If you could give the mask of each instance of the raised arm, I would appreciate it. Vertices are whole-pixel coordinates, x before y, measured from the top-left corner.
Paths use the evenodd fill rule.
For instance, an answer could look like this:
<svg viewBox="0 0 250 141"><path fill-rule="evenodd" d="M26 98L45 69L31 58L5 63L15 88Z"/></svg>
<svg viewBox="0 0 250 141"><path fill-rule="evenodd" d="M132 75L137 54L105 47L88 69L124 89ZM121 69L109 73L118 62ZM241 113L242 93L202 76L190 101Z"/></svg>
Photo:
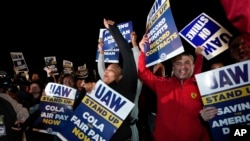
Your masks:
<svg viewBox="0 0 250 141"><path fill-rule="evenodd" d="M103 45L104 45L103 41L99 41L98 46L99 55L97 65L98 69L98 73L101 79L103 79L104 72L106 68L105 67L104 58L104 54Z"/></svg>
<svg viewBox="0 0 250 141"><path fill-rule="evenodd" d="M140 52L139 47L137 43L137 36L136 32L133 31L130 35L132 42L132 50L133 54L137 69L138 71L138 59Z"/></svg>
<svg viewBox="0 0 250 141"><path fill-rule="evenodd" d="M203 72L202 71L203 61L203 57L202 52L204 51L204 47L200 46L196 47L195 50L196 58L194 64L195 64L193 76L196 74Z"/></svg>
<svg viewBox="0 0 250 141"><path fill-rule="evenodd" d="M120 83L121 83L123 91L125 91L129 93L125 93L126 97L132 101L134 100L136 88L137 86L137 71L135 62L133 54L131 48L130 44L125 39L118 28L114 23L113 21L104 19L104 24L105 26L110 32L118 46L121 54L122 60L122 79Z"/></svg>

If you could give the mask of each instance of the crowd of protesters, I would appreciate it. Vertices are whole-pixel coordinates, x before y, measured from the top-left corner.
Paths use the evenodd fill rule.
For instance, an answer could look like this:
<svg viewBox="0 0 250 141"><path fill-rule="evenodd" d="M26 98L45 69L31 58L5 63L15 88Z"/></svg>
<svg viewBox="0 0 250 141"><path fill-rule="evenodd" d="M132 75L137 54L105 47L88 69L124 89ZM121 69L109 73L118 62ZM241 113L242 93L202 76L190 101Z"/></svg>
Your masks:
<svg viewBox="0 0 250 141"><path fill-rule="evenodd" d="M164 66L164 64L155 65L156 70L145 67L144 45L149 41L145 34L139 43L139 48L137 44L135 31L131 35L132 41L132 46L125 40L119 31L114 21L106 19L103 20L104 25L110 32L117 44L121 53L122 64L111 63L105 68L103 56L102 43L98 44L99 51L98 70L99 77L94 71L88 70L86 74L82 75L78 75L75 71L68 73L62 70L59 76L55 76L49 67L44 68L47 77L44 78L39 74L35 72L18 72L14 67L14 77L3 71L0 71L0 96L9 101L14 108L17 115L17 120L13 125L13 130L20 131L19 139L12 139L19 141L48 140L60 140L54 136L36 132L32 130L32 124L40 115L39 107L40 99L48 82L52 82L57 83L77 89L73 110L77 107L85 95L91 93L96 81L100 78L110 87L136 104L136 106L111 139L111 141L144 141L148 140L161 141L180 141L184 140L201 141L208 141L212 140L211 136L209 132L209 128L205 123L217 115L218 110L214 107L203 108L200 94L198 90L198 86L194 80L194 75L207 70L203 70L203 57L200 53L205 49L202 47L197 47L195 51L195 57L191 54L185 53L178 55L171 59L171 66ZM216 69L231 64L243 61L250 60L250 41L249 24L250 18L248 17L243 29L239 21L235 23L233 14L228 16L235 28L239 29L239 34L234 36L228 44L229 48L227 52L231 57L232 61L228 63L218 60L209 62L211 69ZM195 93L195 99L190 100L188 96L191 93ZM168 74L164 73L166 69L170 69L172 73ZM224 5L228 5L227 0L222 0ZM14 127L14 125L20 126L22 129ZM158 69L160 69L160 74L156 74ZM10 138L5 141L12 141ZM231 11L226 8L226 12Z"/></svg>

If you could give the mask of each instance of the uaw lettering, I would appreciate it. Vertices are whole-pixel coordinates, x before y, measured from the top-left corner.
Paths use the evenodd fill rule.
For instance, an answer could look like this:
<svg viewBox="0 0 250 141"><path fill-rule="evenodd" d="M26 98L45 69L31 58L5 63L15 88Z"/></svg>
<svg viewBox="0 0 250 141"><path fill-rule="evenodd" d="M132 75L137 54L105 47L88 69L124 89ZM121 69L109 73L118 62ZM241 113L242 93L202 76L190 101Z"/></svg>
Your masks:
<svg viewBox="0 0 250 141"><path fill-rule="evenodd" d="M202 45L203 46L205 47L205 55L208 56L210 55L212 57L214 57L209 54L213 54L211 53L215 52L225 45L227 45L232 37L230 34L226 33L222 33L210 39L209 41ZM205 35L207 36L209 34ZM208 33L210 32L206 32Z"/></svg>
<svg viewBox="0 0 250 141"><path fill-rule="evenodd" d="M60 84L56 83L54 83L51 82L47 84L45 90L46 95L56 97L58 97L70 99L74 99L75 97L76 89Z"/></svg>
<svg viewBox="0 0 250 141"><path fill-rule="evenodd" d="M107 89L101 85L98 86L100 87L97 87L95 95L95 96L100 99L99 100L111 109L113 109L116 113L120 108L121 110L121 107L125 105L127 101L123 100L122 99L122 98L117 96L116 94L109 90L105 90Z"/></svg>
<svg viewBox="0 0 250 141"><path fill-rule="evenodd" d="M213 19L204 13L202 13L197 17L190 23L180 31L180 36L184 38L186 40L194 47L201 46L205 47L205 50L203 54L208 60L216 56L221 53L227 49L228 49L228 44L231 38L232 38L232 34L227 31L226 29Z"/></svg>
<svg viewBox="0 0 250 141"><path fill-rule="evenodd" d="M218 109L218 113L214 118L209 121L209 124L211 128L211 132L214 139L213 140L215 141L228 140L232 138L233 133L237 132L242 134L243 130L235 130L237 129L241 129L240 126L250 125L250 65L250 61L245 61L237 63L231 65L225 66L221 68L205 72L195 75L197 82L198 86L201 93L202 99L204 106L214 106ZM237 128L231 128L235 126Z"/></svg>
<svg viewBox="0 0 250 141"><path fill-rule="evenodd" d="M196 75L195 74L196 79L202 81L198 85L202 95L207 95L221 92L225 91L232 90L235 88L239 88L240 87L244 88L244 87L244 86L249 86L250 82L250 61L248 60L246 61L245 61L229 65L223 67L218 69L212 70ZM242 90L248 92L248 87L245 87L246 88L246 90Z"/></svg>
<svg viewBox="0 0 250 141"><path fill-rule="evenodd" d="M95 94L90 95L91 99L92 98L99 103L100 103L109 110L114 113L116 113L119 115L121 115L120 119L125 119L128 113L127 114L127 110L131 110L134 105L134 104L123 96L118 93L109 87L104 83L102 81L98 81L95 90Z"/></svg>

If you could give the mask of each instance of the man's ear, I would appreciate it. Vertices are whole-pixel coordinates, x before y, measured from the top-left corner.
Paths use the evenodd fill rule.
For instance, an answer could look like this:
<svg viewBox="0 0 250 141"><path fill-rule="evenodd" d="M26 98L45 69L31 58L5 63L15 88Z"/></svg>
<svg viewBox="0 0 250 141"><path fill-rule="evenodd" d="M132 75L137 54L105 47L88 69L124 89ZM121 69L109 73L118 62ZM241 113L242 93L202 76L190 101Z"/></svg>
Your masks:
<svg viewBox="0 0 250 141"><path fill-rule="evenodd" d="M174 67L172 67L171 76L174 76Z"/></svg>
<svg viewBox="0 0 250 141"><path fill-rule="evenodd" d="M118 81L122 79L123 76L121 74L118 78Z"/></svg>

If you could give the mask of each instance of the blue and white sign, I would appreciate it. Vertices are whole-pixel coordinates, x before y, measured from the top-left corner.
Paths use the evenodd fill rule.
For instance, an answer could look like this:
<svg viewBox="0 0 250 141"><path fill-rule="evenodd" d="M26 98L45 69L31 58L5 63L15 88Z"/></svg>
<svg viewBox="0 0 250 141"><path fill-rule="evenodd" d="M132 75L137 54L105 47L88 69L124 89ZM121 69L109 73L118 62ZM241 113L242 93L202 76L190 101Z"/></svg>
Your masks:
<svg viewBox="0 0 250 141"><path fill-rule="evenodd" d="M111 63L119 63L119 49L114 39L110 33L107 29L101 28L99 34L99 40L102 40L104 44L103 48L104 54L104 62ZM117 25L120 31L126 40L130 43L131 41L130 35L133 30L132 23L132 21L128 21L128 22L121 23ZM96 63L98 61L99 53L97 49L96 59Z"/></svg>
<svg viewBox="0 0 250 141"><path fill-rule="evenodd" d="M171 10L169 0L156 0L151 9L148 15L146 24L147 36L149 39L149 43L145 46L146 66L147 67L151 66L156 64L167 60L185 51L184 50L184 49L179 35L175 23Z"/></svg>
<svg viewBox="0 0 250 141"><path fill-rule="evenodd" d="M250 60L234 64L217 69L205 72L195 75L199 89L201 93L203 105L207 107L212 106L217 107L218 111L217 115L213 119L209 120L210 127L213 139L213 141L229 141L230 135L230 127L237 125L246 125L250 126Z"/></svg>
<svg viewBox="0 0 250 141"><path fill-rule="evenodd" d="M228 49L228 44L231 38L232 38L232 34L221 25L205 13L202 13L196 18L192 21L179 32L180 36L182 37L189 43L194 47L201 46L205 47L205 51L203 52L203 56L208 60L209 60L223 52Z"/></svg>

